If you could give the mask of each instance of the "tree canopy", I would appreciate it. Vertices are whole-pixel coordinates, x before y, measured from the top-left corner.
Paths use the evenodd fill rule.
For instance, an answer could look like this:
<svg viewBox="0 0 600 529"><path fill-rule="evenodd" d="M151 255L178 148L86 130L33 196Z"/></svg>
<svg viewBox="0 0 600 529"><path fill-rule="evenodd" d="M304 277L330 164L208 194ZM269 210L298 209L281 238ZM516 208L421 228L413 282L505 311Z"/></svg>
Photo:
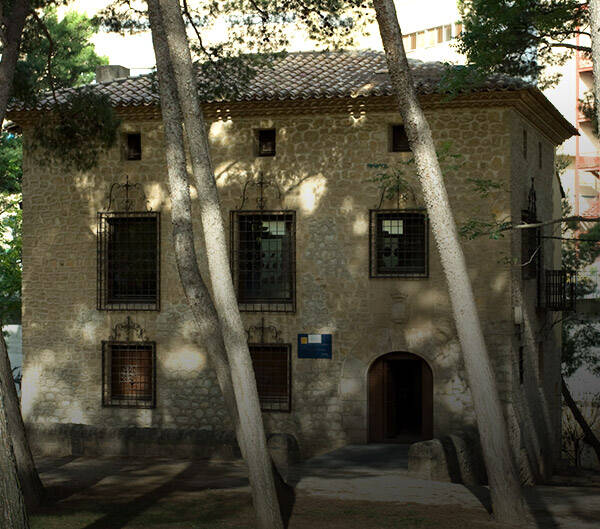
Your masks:
<svg viewBox="0 0 600 529"><path fill-rule="evenodd" d="M49 6L37 15L38 19L31 18L25 28L14 80L13 96L32 103L39 94L52 89L82 85L91 81L97 66L108 63L108 59L97 55L90 40L99 28L98 23L79 13L69 12L59 21L55 6ZM20 322L21 256L21 216L22 137L12 130L0 133L0 320L6 322ZM61 140L56 142L62 150L72 145ZM48 129L42 128L42 132L48 133Z"/></svg>
<svg viewBox="0 0 600 529"><path fill-rule="evenodd" d="M73 11L67 13L59 21L55 5L46 8L38 17L39 23L34 22L26 25L21 46L21 58L17 64L12 95L19 100L29 101L39 94L49 90L82 85L93 81L96 67L108 63L108 58L97 55L90 39L99 29L98 21Z"/></svg>
<svg viewBox="0 0 600 529"><path fill-rule="evenodd" d="M560 75L550 67L562 64L576 50L590 53L589 38L579 43L573 40L578 36L588 36L589 15L587 5L578 0L459 0L463 26L458 45L459 51L466 55L469 66L482 73L502 73L535 80L541 88L548 86L558 81Z"/></svg>

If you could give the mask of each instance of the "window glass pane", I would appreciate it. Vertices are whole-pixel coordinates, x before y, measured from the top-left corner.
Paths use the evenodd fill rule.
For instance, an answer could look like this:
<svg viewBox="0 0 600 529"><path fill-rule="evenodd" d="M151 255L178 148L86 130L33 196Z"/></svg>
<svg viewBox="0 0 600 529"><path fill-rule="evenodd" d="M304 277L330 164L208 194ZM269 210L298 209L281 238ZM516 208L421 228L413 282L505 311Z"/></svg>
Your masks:
<svg viewBox="0 0 600 529"><path fill-rule="evenodd" d="M157 293L157 263L158 259L157 238L157 225L156 218L115 217L107 219L108 227L107 266L107 302L135 301L146 302L155 300Z"/></svg>
<svg viewBox="0 0 600 529"><path fill-rule="evenodd" d="M400 219L391 220L389 219L384 219L382 222L382 230L388 235L403 235L403 221Z"/></svg>
<svg viewBox="0 0 600 529"><path fill-rule="evenodd" d="M376 213L376 224L377 228L375 248L375 273L379 275L422 276L427 275L427 260L426 219L425 215L415 212L399 212L397 213Z"/></svg>
<svg viewBox="0 0 600 529"><path fill-rule="evenodd" d="M239 220L239 302L251 302L257 300L279 300L283 301L292 299L291 248L291 233L292 219L290 215L240 215Z"/></svg>
<svg viewBox="0 0 600 529"><path fill-rule="evenodd" d="M445 32L444 39L446 41L448 41L452 39L452 26L450 25L448 25L444 27L444 34Z"/></svg>

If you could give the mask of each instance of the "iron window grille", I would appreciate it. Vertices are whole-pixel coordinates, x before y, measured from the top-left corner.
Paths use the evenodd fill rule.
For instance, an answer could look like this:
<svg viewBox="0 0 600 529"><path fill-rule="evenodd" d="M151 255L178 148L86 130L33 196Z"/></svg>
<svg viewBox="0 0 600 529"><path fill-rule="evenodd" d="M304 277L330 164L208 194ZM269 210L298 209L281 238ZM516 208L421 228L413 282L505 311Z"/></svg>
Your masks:
<svg viewBox="0 0 600 529"><path fill-rule="evenodd" d="M230 230L232 274L241 311L295 312L295 211L231 211Z"/></svg>
<svg viewBox="0 0 600 529"><path fill-rule="evenodd" d="M102 406L144 408L154 408L156 404L156 342L102 341Z"/></svg>
<svg viewBox="0 0 600 529"><path fill-rule="evenodd" d="M249 348L255 375L261 410L268 412L291 412L291 344L249 344Z"/></svg>
<svg viewBox="0 0 600 529"><path fill-rule="evenodd" d="M160 214L156 212L98 212L97 289L97 309L102 310L131 310L154 311L160 310Z"/></svg>
<svg viewBox="0 0 600 529"><path fill-rule="evenodd" d="M369 245L370 277L375 278L397 277L410 278L423 278L428 277L428 219L423 210L370 210L370 236Z"/></svg>
<svg viewBox="0 0 600 529"><path fill-rule="evenodd" d="M545 294L544 298L545 302L544 308L553 311L571 311L575 310L576 296L576 274L573 270L545 270L545 281L544 286Z"/></svg>
<svg viewBox="0 0 600 529"><path fill-rule="evenodd" d="M390 152L411 152L410 146L404 125L391 125Z"/></svg>

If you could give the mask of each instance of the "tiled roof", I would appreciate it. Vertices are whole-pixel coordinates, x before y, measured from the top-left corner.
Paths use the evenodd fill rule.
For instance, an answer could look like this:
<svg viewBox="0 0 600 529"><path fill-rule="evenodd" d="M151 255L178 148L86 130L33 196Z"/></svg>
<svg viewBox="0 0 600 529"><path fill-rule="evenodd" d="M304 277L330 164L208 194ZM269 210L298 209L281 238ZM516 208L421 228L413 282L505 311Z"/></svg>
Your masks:
<svg viewBox="0 0 600 529"><path fill-rule="evenodd" d="M370 96L393 95L384 53L376 51L339 51L335 52L308 52L290 53L274 62L272 66L261 68L234 99L239 101L300 100L357 96ZM156 82L150 74L87 86L95 91L107 95L115 106L150 106L159 104ZM443 63L435 62L428 63L411 60L412 72L418 92L422 94L434 94L446 67ZM477 91L516 90L529 86L524 82L507 76L497 75L489 78ZM54 100L50 95L41 99L35 108L40 110L52 107ZM62 102L76 89L65 89L57 92L58 100ZM31 109L19 102L12 102L10 110L15 111Z"/></svg>

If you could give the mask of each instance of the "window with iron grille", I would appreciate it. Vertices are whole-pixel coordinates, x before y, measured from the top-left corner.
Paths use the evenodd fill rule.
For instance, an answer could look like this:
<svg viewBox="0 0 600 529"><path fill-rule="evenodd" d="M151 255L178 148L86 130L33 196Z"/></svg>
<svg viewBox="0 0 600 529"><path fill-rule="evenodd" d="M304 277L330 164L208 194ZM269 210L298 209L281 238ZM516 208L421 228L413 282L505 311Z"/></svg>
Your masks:
<svg viewBox="0 0 600 529"><path fill-rule="evenodd" d="M391 125L390 152L411 152L409 144L408 139L404 125Z"/></svg>
<svg viewBox="0 0 600 529"><path fill-rule="evenodd" d="M424 212L420 210L371 210L370 215L370 277L393 277L420 278L428 276L428 220Z"/></svg>
<svg viewBox="0 0 600 529"><path fill-rule="evenodd" d="M249 344L249 347L255 374L259 399L262 411L272 411L291 412L291 344Z"/></svg>
<svg viewBox="0 0 600 529"><path fill-rule="evenodd" d="M231 215L231 246L233 274L240 310L250 311L293 312L295 308L295 213L291 211L233 211Z"/></svg>
<svg viewBox="0 0 600 529"><path fill-rule="evenodd" d="M156 349L155 342L138 342L102 341L102 400L103 406L110 406L144 408L154 408L156 404Z"/></svg>
<svg viewBox="0 0 600 529"><path fill-rule="evenodd" d="M98 217L98 310L159 310L159 303L160 217L158 212L99 212Z"/></svg>
<svg viewBox="0 0 600 529"><path fill-rule="evenodd" d="M541 257L542 253L540 228L529 228L521 230L521 271L522 279L539 279L541 263ZM536 218L527 210L522 210L522 222L526 224L530 224L538 222Z"/></svg>

